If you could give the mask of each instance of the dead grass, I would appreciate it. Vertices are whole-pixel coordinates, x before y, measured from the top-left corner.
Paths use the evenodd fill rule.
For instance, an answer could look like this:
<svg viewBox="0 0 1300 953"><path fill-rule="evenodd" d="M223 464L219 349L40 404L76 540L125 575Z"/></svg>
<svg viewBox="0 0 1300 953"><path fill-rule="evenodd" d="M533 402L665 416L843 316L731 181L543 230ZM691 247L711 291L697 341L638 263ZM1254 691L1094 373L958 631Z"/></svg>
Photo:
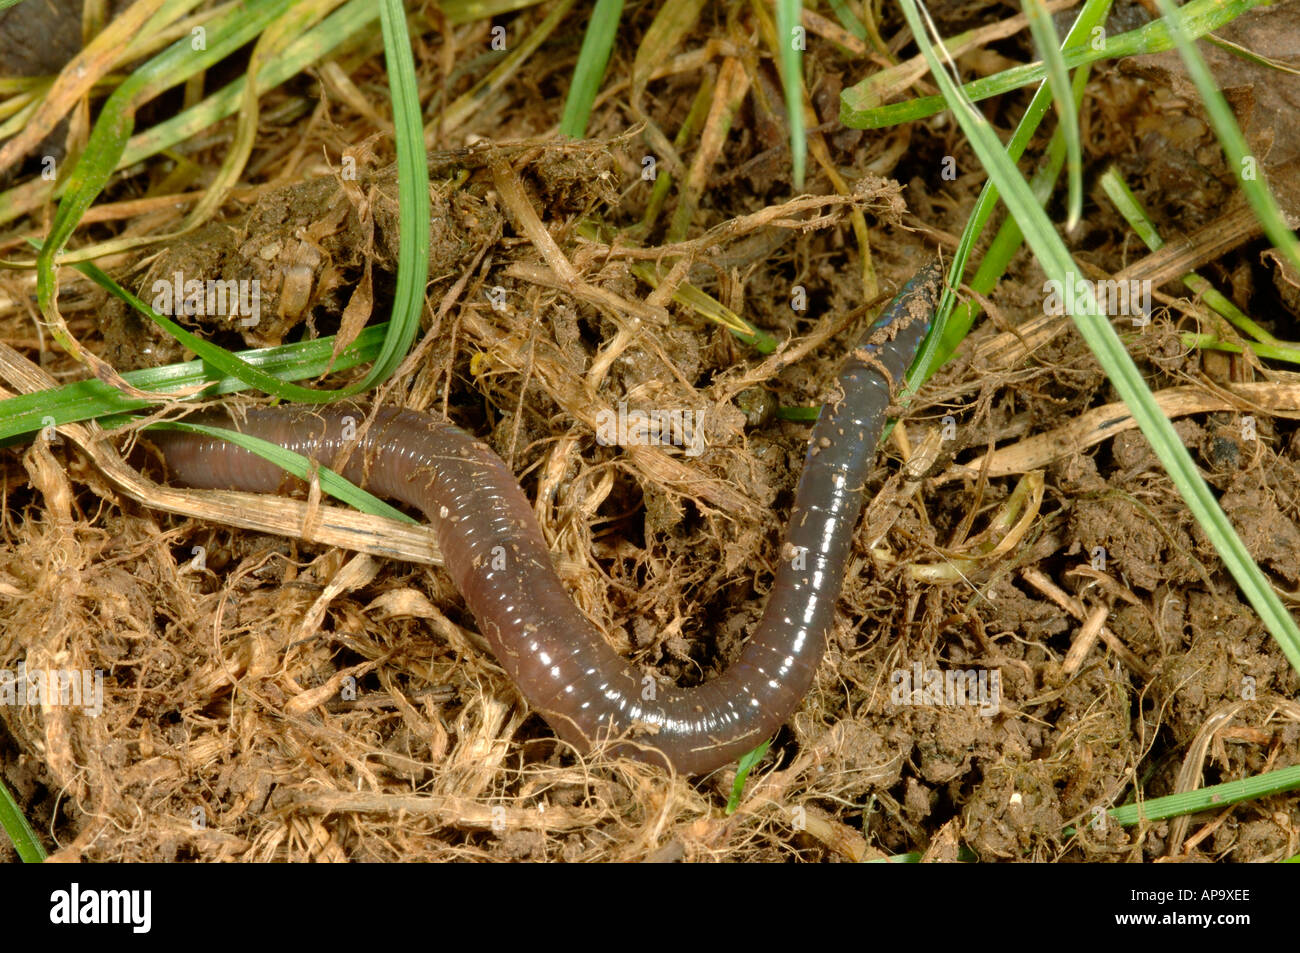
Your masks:
<svg viewBox="0 0 1300 953"><path fill-rule="evenodd" d="M4 776L63 860L859 860L912 850L950 861L964 844L984 859L1152 859L1169 854L1266 861L1300 852L1300 807L1283 797L1186 823L1089 827L1098 808L1297 762L1296 676L1243 605L1148 452L1109 425L1114 397L1080 342L1061 322L1043 322L1036 269L1022 261L961 353L912 407L870 488L884 490L863 521L827 657L812 691L728 816L731 769L694 782L629 762L576 758L522 705L442 572L330 548L383 538L383 524L359 517L333 535L317 504L283 501L262 513L237 498L153 497L93 437L0 455L0 666L104 671L103 714L27 706L0 711L15 751ZM656 73L644 102L613 89L592 118L593 143L559 145L538 136L559 114L555 71L572 62L573 37L461 124L432 163L435 220L428 321L416 351L380 399L446 413L485 437L521 477L575 600L623 654L681 682L699 682L734 658L763 602L802 456L805 426L776 422L749 429L733 398L757 386L791 406L817 403L866 315L866 301L899 284L939 236L959 231L978 182L934 179L938 155L968 156L947 126L911 129L906 150L849 129L815 133L813 199L789 200L769 73L722 24ZM373 313L381 316L397 237L387 145L354 110L320 91L317 111L269 134L213 228L236 235L215 254L203 236L113 263L127 285L178 265L218 267L314 227L313 304L299 315L327 334L370 268ZM1135 356L1186 416L1186 433L1278 583L1294 591L1300 504L1293 376L1239 360L1225 372L1176 347L1174 308L1132 344ZM584 218L624 227L639 221L651 193L640 177L644 140L667 143L705 76L718 73L718 97L742 104L730 137L712 109L695 150L664 160L685 171L688 234L650 233L605 244L578 231ZM663 447L602 448L592 438L598 414L619 404L703 409L708 449L695 459ZM999 670L1004 703L994 719L969 708L891 703L891 673L912 668ZM69 275L59 303L75 334L130 367L154 341ZM143 201L124 185L94 211L96 229L165 235L200 193ZM688 280L786 344L764 360L671 299ZM0 339L59 376L76 370L33 338L22 277L8 277ZM1128 150L1134 104L1116 94L1095 116L1094 159ZM1119 227L1098 212L1086 240L1107 275L1124 267ZM1013 536L995 531L1022 474L1035 474L1039 492ZM450 102L473 77L440 75L437 46L426 49L423 81ZM812 95L818 104L854 71L823 50ZM380 103L381 64L375 57L349 67L359 94ZM361 182L335 180L321 153L358 158ZM304 264L293 249L264 259L271 274ZM919 579L917 565L963 567L943 583ZM654 291L632 269L647 260L664 266ZM1087 572L1094 545L1111 554L1107 572ZM1256 416L1258 440L1240 440L1240 413ZM789 308L794 284L812 295L807 313ZM487 24L465 25L456 40L464 50ZM637 20L610 73L636 50ZM267 97L267 115L299 94L282 90ZM1209 205L1200 211L1206 241L1219 232ZM236 518L286 537L227 529ZM153 479L162 476L139 451L128 459ZM224 125L195 161L219 153Z"/></svg>

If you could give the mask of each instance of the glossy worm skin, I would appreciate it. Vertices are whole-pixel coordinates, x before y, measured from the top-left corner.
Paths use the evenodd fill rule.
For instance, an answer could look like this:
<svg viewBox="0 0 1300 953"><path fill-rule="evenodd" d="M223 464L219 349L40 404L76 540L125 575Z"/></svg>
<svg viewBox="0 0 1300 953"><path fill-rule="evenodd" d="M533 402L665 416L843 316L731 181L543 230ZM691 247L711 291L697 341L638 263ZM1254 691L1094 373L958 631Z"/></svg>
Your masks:
<svg viewBox="0 0 1300 953"><path fill-rule="evenodd" d="M689 689L659 685L621 659L576 606L561 583L530 506L515 477L486 444L439 417L407 410L381 409L367 430L364 407L253 409L235 425L225 416L201 415L190 420L233 426L331 466L343 445L347 417L363 435L340 472L375 493L418 507L431 522L448 570L499 661L523 695L561 737L585 752L595 743L609 742L612 753L670 765L687 776L705 773L731 762L773 734L803 700L822 658L870 468L891 399L930 324L943 273L937 261L921 270L906 286L849 357L839 379L839 393L825 406L813 431L777 571L762 620L735 663L716 679ZM275 465L222 441L179 431L151 431L175 480L196 487L276 493L296 482Z"/></svg>

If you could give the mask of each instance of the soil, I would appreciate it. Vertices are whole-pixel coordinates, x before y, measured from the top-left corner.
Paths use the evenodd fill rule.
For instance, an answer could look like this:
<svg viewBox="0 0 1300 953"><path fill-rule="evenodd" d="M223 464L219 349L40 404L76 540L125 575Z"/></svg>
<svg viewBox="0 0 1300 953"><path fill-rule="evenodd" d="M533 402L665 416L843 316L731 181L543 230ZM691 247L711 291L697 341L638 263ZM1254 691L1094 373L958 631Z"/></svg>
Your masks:
<svg viewBox="0 0 1300 953"><path fill-rule="evenodd" d="M738 811L726 813L735 767L692 780L626 761L581 760L559 745L488 655L460 598L443 572L162 513L131 501L67 441L0 451L0 666L104 671L103 711L0 707L2 778L56 856L92 860L859 860L918 851L930 860L1277 860L1300 853L1300 798L1277 794L1204 815L1123 827L1103 817L1105 808L1300 764L1300 679L1255 616L1136 429L1082 447L1066 442L1032 472L977 476L953 468L1069 424L1118 397L1068 320L1043 337L1043 273L1023 250L958 353L913 401L878 461L828 652L813 689L750 777ZM689 280L782 342L819 339L798 361L770 361L689 309L654 297L634 272L636 243L594 244L580 225L632 231L644 248L663 243L680 191L649 232L636 229L653 195L641 172L655 130L672 139L701 84L697 66L649 82L638 118L625 86L595 108L585 142L551 140L585 21L576 15L429 156L434 229L421 355L383 399L442 412L486 438L521 478L575 598L617 649L663 679L698 684L734 660L762 610L802 460L808 424L744 411L755 390L784 408L816 406L870 315L937 246L949 255L985 177L950 118L870 133L838 126L838 91L861 80L863 65L811 30L807 77L830 167L849 179L852 198L812 212L794 208L777 75L741 5L735 20L708 12L680 49L701 50L712 36L740 44L754 80L699 197L687 238L700 238ZM228 347L257 347L355 329L388 313L398 244L393 144L316 79L300 79L263 97L264 125L246 180L205 227L115 265L114 275L143 298L168 274L261 281L264 317L254 328L193 314L182 322ZM1175 59L1154 57L1095 67L1086 101L1085 183L1118 166L1168 239L1212 232L1229 211L1234 180ZM1253 556L1292 609L1300 599L1300 431L1291 415L1234 397L1230 409L1181 416L1175 426ZM1147 327L1115 323L1151 389L1295 381L1285 365L1185 348L1177 333L1196 326L1187 290L1169 282ZM1276 195L1300 195L1293 117L1300 78L1215 59ZM670 471L594 439L591 408L619 403L703 409L708 447ZM60 305L78 339L122 370L180 360L184 349L68 273ZM1278 338L1300 338L1286 279L1257 238L1196 267ZM1110 276L1142 254L1095 184L1071 250ZM998 673L996 711L895 691L899 677L936 671ZM1256 10L1219 34L1271 56L1300 47L1300 4ZM452 70L433 28L416 45L421 84L438 109L468 89L493 62ZM498 181L503 167L581 279L582 290L534 280L547 266ZM64 381L87 373L33 331L29 309L0 311L0 338ZM654 9L628 9L605 82L627 75ZM377 104L385 100L382 56L347 62L348 78ZM866 301L851 210L863 211L881 300ZM114 179L102 203L143 196L161 172L146 165ZM947 34L1003 16L1000 8L964 3L939 23ZM234 127L227 120L188 160L215 171ZM1018 93L983 104L1005 135L1027 99ZM456 27L456 58L489 42L486 21ZM83 231L87 243L140 227L110 218ZM806 194L836 194L824 166L811 159ZM502 22L521 37L546 13L532 8ZM1020 34L994 45L1003 56L1031 58ZM639 321L608 302L653 302ZM146 222L166 235L184 212ZM139 448L129 460L162 477Z"/></svg>

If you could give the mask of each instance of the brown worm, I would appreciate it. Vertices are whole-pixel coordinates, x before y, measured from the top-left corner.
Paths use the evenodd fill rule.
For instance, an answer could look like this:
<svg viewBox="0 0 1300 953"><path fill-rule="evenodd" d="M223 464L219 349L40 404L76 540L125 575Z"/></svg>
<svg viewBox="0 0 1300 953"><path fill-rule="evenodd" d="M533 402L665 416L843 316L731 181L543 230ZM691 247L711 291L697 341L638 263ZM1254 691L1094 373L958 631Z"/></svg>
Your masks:
<svg viewBox="0 0 1300 953"><path fill-rule="evenodd" d="M431 523L450 573L496 657L530 705L542 714L559 736L584 751L606 741L614 754L669 764L685 775L703 774L732 761L773 734L803 700L822 657L870 470L891 398L930 325L943 273L936 261L911 279L845 362L836 399L824 407L813 431L772 589L761 622L735 663L717 678L693 688L665 687L622 660L572 601L558 577L528 501L513 474L486 444L437 416L408 410L381 408L340 472L372 492L418 507ZM293 482L281 469L248 451L205 435L166 430L149 432L176 480L193 487L276 493ZM236 424L225 414L204 413L190 421L230 425L330 466L366 413L356 405L306 409L299 407L252 409Z"/></svg>

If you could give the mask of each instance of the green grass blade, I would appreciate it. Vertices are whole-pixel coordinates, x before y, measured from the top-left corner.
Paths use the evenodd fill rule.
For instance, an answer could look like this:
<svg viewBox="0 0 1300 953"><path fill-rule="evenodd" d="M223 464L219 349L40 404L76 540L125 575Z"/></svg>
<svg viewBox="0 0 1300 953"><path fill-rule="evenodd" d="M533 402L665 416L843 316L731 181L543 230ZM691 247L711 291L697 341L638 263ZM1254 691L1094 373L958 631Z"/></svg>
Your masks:
<svg viewBox="0 0 1300 953"><path fill-rule="evenodd" d="M282 55L266 65L255 79L255 89L259 95L269 91L318 61L342 43L358 34L379 15L378 5L372 0L350 0L289 46ZM118 169L133 165L197 134L219 121L237 112L243 99L247 78L243 75L194 106L132 137L118 165ZM7 210L0 209L0 222L6 221Z"/></svg>
<svg viewBox="0 0 1300 953"><path fill-rule="evenodd" d="M1122 805L1111 809L1106 813L1119 824L1130 825L1143 820L1152 821L1209 810L1217 810L1244 801L1300 789L1300 766L1291 766L1248 778L1148 800L1138 804Z"/></svg>
<svg viewBox="0 0 1300 953"><path fill-rule="evenodd" d="M731 815L738 809L746 780L753 767L757 765L770 747L771 739L764 741L755 748L741 756L726 809L726 814Z"/></svg>
<svg viewBox="0 0 1300 953"><path fill-rule="evenodd" d="M422 116L409 37L401 0L381 0L381 20L392 104L397 156L399 200L399 237L398 268L389 332L374 365L363 380L339 396L359 393L389 378L407 354L418 331L425 304L425 287L428 281L431 217L427 158L424 150Z"/></svg>
<svg viewBox="0 0 1300 953"><path fill-rule="evenodd" d="M291 44L283 54L266 65L256 78L255 87L259 95L274 88L319 60L340 44L356 35L380 15L374 0L351 0ZM117 164L117 170L129 167L205 130L239 110L248 77L241 76L192 107L132 137ZM34 178L0 194L0 224L11 221L40 207L42 203L66 194L67 182L51 183Z"/></svg>
<svg viewBox="0 0 1300 953"><path fill-rule="evenodd" d="M955 295L946 287L935 310L939 317L935 331L927 337L907 378L907 394L913 393L952 356L973 325L980 308L974 301L963 302L954 309ZM969 283L977 293L986 294L992 289L1020 246L1023 236L1014 218L1009 216L1003 223ZM961 237L948 278L949 286L956 285L998 202L999 192L991 178L983 188ZM1009 158L1014 162L1020 159L1052 103L1052 93L1045 83L1040 83L1006 148ZM1058 125L1047 150L1047 160L1036 175L1032 187L1039 205L1046 204L1065 158L1064 129ZM1105 22L1113 0L1088 0L1066 37L1066 47L1091 35L1093 28ZM1074 104L1081 102L1089 74L1089 67L1084 66L1074 76L1072 91Z"/></svg>
<svg viewBox="0 0 1300 953"><path fill-rule="evenodd" d="M1203 349L1238 354L1246 353L1245 346L1226 341L1215 335L1190 332L1181 332L1178 337L1183 346L1190 349ZM1249 346L1250 351L1259 357L1300 364L1300 347L1252 342Z"/></svg>
<svg viewBox="0 0 1300 953"><path fill-rule="evenodd" d="M319 402L337 397L345 391L325 391L299 386L263 372L259 367L246 363L233 353L191 333L167 316L160 313L118 284L101 269L89 262L80 262L74 266L98 285L125 302L175 338L205 361L248 386L256 388L283 399L302 402ZM28 239L32 244L40 247L39 241Z"/></svg>
<svg viewBox="0 0 1300 953"><path fill-rule="evenodd" d="M324 391L287 382L243 361L231 352L192 333L124 289L98 267L87 261L74 266L97 284L125 302L156 324L201 358L231 377L237 378L245 384L286 400L305 402L319 402L337 397L341 391Z"/></svg>
<svg viewBox="0 0 1300 953"><path fill-rule="evenodd" d="M880 105L873 99L870 81L866 80L841 93L841 123L851 128L880 128L931 116L949 107L944 96L921 97L890 105ZM1068 47L1062 54L1067 70L1098 61L1169 50L1175 46L1166 23L1162 18L1135 30L1107 39L1101 50L1086 46ZM1269 0L1192 0L1179 9L1176 17L1189 37L1198 38L1216 30L1248 10L1266 4ZM1047 73L1041 62L1016 67L972 82L962 89L970 100L977 101L1041 81ZM922 46L928 59L934 52L928 43Z"/></svg>
<svg viewBox="0 0 1300 953"><path fill-rule="evenodd" d="M117 166L134 126L135 109L162 91L211 66L253 39L288 8L289 0L252 0L209 25L204 49L194 50L190 36L178 41L139 68L106 99L83 152L69 175L68 185L36 261L38 305L56 339L70 353L83 360L81 349L65 330L56 308L57 285L55 263L63 248Z"/></svg>
<svg viewBox="0 0 1300 953"><path fill-rule="evenodd" d="M740 341L756 349L759 353L768 354L774 353L778 345L776 338L768 332L755 327L706 292L688 283L682 283L674 291L672 299L676 302L690 308L708 320L727 329ZM662 279L659 269L654 263L638 262L631 266L632 272L654 288L658 288Z"/></svg>
<svg viewBox="0 0 1300 953"><path fill-rule="evenodd" d="M802 3L798 0L776 0L777 40L790 140L794 190L802 192L806 176L807 144L803 105L802 54L806 44L804 30L800 22Z"/></svg>
<svg viewBox="0 0 1300 953"><path fill-rule="evenodd" d="M855 12L850 8L845 0L829 0L830 5L841 25L849 32L860 40L866 40L868 36L867 28Z"/></svg>
<svg viewBox="0 0 1300 953"><path fill-rule="evenodd" d="M360 393L391 376L405 356L418 330L424 303L424 287L427 280L430 233L427 163L423 149L423 129L404 14L397 0L385 0L381 14L392 96L397 143L399 191L399 258L395 297L389 331L372 367L360 381L339 390L320 390L289 383L242 362L227 351L201 339L120 287L97 267L84 263L77 266L97 283L131 305L201 357L228 374L278 397L299 402L320 403ZM52 240L66 239L115 166L130 123L123 132L121 116L129 116L129 95L104 127L106 144L82 181L59 207L64 224L51 229ZM38 290L42 260L52 282L51 240L46 240L38 255ZM135 86L149 83L150 73ZM51 305L53 285L46 288Z"/></svg>
<svg viewBox="0 0 1300 953"><path fill-rule="evenodd" d="M1068 205L1066 231L1073 233L1081 217L1082 199L1082 154L1078 128L1078 116L1067 69L1059 47L1059 37L1042 0L1023 0L1022 7L1026 14L1032 36L1045 64L1049 89L1058 115L1059 128L1063 131L1067 157L1068 181Z"/></svg>
<svg viewBox="0 0 1300 953"><path fill-rule="evenodd" d="M310 481L314 471L318 477L321 491L363 512L396 520L418 526L418 521L356 486L328 468L316 465L306 457L257 437L224 428L188 423L181 420L150 425L146 430L177 430L221 439L255 453L305 481Z"/></svg>
<svg viewBox="0 0 1300 953"><path fill-rule="evenodd" d="M1296 271L1300 271L1300 241L1287 225L1275 200L1267 186L1259 160L1252 154L1227 102L1185 28L1178 21L1173 0L1158 0L1161 11L1170 23L1170 32L1195 86L1222 148L1246 198L1268 238Z"/></svg>
<svg viewBox="0 0 1300 953"><path fill-rule="evenodd" d="M32 433L47 426L78 422L142 410L154 402L125 396L121 391L97 379L86 379L52 389L14 396L0 401L0 442ZM384 324L366 328L335 357L333 337L237 353L240 360L276 378L310 379L331 371L343 371L373 360L386 332ZM191 399L211 398L248 389L242 379L227 375L214 365L202 359L160 367L126 372L123 376L134 388L162 393L209 385Z"/></svg>
<svg viewBox="0 0 1300 953"><path fill-rule="evenodd" d="M560 126L560 135L575 139L584 137L592 106L604 76L611 51L618 34L618 28L624 0L597 0L586 30L573 75Z"/></svg>
<svg viewBox="0 0 1300 953"><path fill-rule="evenodd" d="M1292 666L1300 673L1300 630L1252 559L1199 473L1168 419L1164 416L1109 321L1100 315L1090 285L1084 285L1080 312L1074 315L1076 327L1098 360L1188 506L1241 589ZM953 113L991 177L996 181L1007 207L1020 224L1025 237L1048 276L1062 287L1080 274L1063 243L985 118L966 101L927 43L920 43L936 80L953 106ZM927 36L915 0L902 0L902 9L917 38Z"/></svg>
<svg viewBox="0 0 1300 953"><path fill-rule="evenodd" d="M26 863L36 863L43 862L47 856L43 847L6 786L0 780L0 826L5 830L13 844L20 859Z"/></svg>
<svg viewBox="0 0 1300 953"><path fill-rule="evenodd" d="M1192 271L1181 278L1185 286L1205 304L1260 344L1269 346L1273 352L1264 356L1277 356L1278 352L1288 353L1292 350L1251 319L1207 280ZM1165 245L1155 225L1115 167L1111 167L1101 177L1101 186L1120 213L1152 252ZM1286 360L1295 360L1291 355Z"/></svg>

